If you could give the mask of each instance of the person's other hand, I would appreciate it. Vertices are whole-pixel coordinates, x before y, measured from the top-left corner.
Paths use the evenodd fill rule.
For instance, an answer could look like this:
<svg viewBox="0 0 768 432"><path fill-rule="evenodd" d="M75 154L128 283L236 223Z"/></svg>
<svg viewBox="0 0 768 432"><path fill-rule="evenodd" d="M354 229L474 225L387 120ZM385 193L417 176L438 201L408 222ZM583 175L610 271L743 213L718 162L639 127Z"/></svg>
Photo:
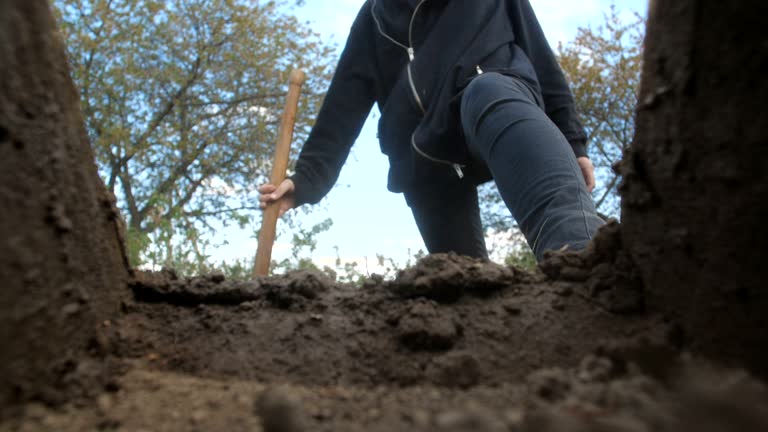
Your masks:
<svg viewBox="0 0 768 432"><path fill-rule="evenodd" d="M278 186L267 184L262 185L258 188L259 194L260 207L262 210L272 203L278 202L279 206L279 215L281 216L287 211L295 207L295 200L293 194L295 190L295 186L292 180L286 179Z"/></svg>
<svg viewBox="0 0 768 432"><path fill-rule="evenodd" d="M591 161L588 157L578 157L577 161L580 168L586 184L587 188L590 193L592 192L596 184L594 171L594 167Z"/></svg>

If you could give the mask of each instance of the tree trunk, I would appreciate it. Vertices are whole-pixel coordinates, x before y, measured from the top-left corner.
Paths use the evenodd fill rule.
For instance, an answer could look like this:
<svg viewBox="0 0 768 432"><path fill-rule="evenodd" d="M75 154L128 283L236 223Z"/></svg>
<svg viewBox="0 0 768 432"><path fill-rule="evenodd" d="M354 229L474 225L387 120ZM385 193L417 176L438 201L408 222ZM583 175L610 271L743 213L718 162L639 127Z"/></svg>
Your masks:
<svg viewBox="0 0 768 432"><path fill-rule="evenodd" d="M642 272L649 307L664 312L681 324L680 342L691 349L768 374L768 289L768 265L764 262L768 251L768 120L768 81L764 78L768 65L768 42L763 21L768 14L768 2L761 0L720 1L716 0L651 1L636 139L620 168L625 177L621 187L624 242Z"/></svg>
<svg viewBox="0 0 768 432"><path fill-rule="evenodd" d="M14 0L0 2L0 282L0 406L30 398L55 399L77 375L100 375L79 362L98 326L118 312L129 272L122 243L117 212L98 175L85 130L77 92L71 80L63 44L46 0Z"/></svg>

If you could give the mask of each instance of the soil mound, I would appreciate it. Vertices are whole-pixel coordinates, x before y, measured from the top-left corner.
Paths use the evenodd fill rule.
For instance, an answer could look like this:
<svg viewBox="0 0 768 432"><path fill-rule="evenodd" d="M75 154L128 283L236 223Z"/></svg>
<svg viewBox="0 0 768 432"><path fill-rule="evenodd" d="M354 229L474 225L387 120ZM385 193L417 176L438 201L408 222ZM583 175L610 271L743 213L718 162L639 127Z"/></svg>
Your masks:
<svg viewBox="0 0 768 432"><path fill-rule="evenodd" d="M664 340L667 328L659 319L647 316L624 316L612 314L570 280L552 280L540 273L534 274L454 255L433 255L402 272L394 281L369 280L361 287L336 284L322 274L305 271L244 282L230 281L219 275L188 279L179 278L172 272L139 275L131 284L135 300L103 336L116 354L132 357L155 356L158 369L214 377L235 377L260 380L325 385L344 383L367 386L387 384L410 385L451 381L451 375L465 366L472 371L455 379L459 385L511 382L544 365L568 367L576 364L585 355L618 337L644 336Z"/></svg>

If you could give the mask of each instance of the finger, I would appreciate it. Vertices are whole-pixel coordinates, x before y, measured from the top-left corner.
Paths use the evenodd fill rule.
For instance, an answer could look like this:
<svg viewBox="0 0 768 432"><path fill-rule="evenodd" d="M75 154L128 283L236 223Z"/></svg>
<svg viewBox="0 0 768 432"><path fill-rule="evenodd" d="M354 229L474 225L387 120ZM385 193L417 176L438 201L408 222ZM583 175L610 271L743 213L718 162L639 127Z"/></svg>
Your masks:
<svg viewBox="0 0 768 432"><path fill-rule="evenodd" d="M272 184L265 184L260 186L259 185L258 192L259 192L263 194L268 194L273 192L278 188Z"/></svg>
<svg viewBox="0 0 768 432"><path fill-rule="evenodd" d="M292 191L294 187L292 181L285 180L278 186L276 191L272 194L275 195L279 198Z"/></svg>
<svg viewBox="0 0 768 432"><path fill-rule="evenodd" d="M281 186L277 188L270 193L265 194L266 199L270 201L276 201L282 198L286 191L287 190Z"/></svg>
<svg viewBox="0 0 768 432"><path fill-rule="evenodd" d="M590 193L591 193L595 186L594 168L590 160L586 157L582 157L577 159L578 164L582 172L583 177L585 182L585 185Z"/></svg>
<svg viewBox="0 0 768 432"><path fill-rule="evenodd" d="M594 173L591 169L587 174L587 183L588 189L590 193L594 190L596 183L594 175Z"/></svg>
<svg viewBox="0 0 768 432"><path fill-rule="evenodd" d="M587 167L582 166L582 174L584 179L584 183L587 188L590 193L591 191L591 178L590 173Z"/></svg>

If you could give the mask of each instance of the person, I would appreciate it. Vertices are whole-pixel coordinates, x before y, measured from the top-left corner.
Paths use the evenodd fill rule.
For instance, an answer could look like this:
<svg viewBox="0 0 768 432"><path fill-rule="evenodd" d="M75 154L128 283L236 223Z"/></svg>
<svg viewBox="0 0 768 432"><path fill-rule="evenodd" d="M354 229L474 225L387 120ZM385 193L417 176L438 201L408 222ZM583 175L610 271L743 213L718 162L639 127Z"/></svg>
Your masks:
<svg viewBox="0 0 768 432"><path fill-rule="evenodd" d="M389 157L388 190L404 194L429 253L451 252L488 259L478 202L477 185L495 180L501 195L539 261L546 250L583 249L604 221L597 215L590 193L595 184L594 168L586 154L586 136L574 106L574 98L528 0L366 0L355 19L319 114L295 164L295 173L279 185L266 184L259 187L261 207L279 201L281 214L292 207L320 201L331 189L374 103L378 104L381 114L377 130L381 151Z"/></svg>

